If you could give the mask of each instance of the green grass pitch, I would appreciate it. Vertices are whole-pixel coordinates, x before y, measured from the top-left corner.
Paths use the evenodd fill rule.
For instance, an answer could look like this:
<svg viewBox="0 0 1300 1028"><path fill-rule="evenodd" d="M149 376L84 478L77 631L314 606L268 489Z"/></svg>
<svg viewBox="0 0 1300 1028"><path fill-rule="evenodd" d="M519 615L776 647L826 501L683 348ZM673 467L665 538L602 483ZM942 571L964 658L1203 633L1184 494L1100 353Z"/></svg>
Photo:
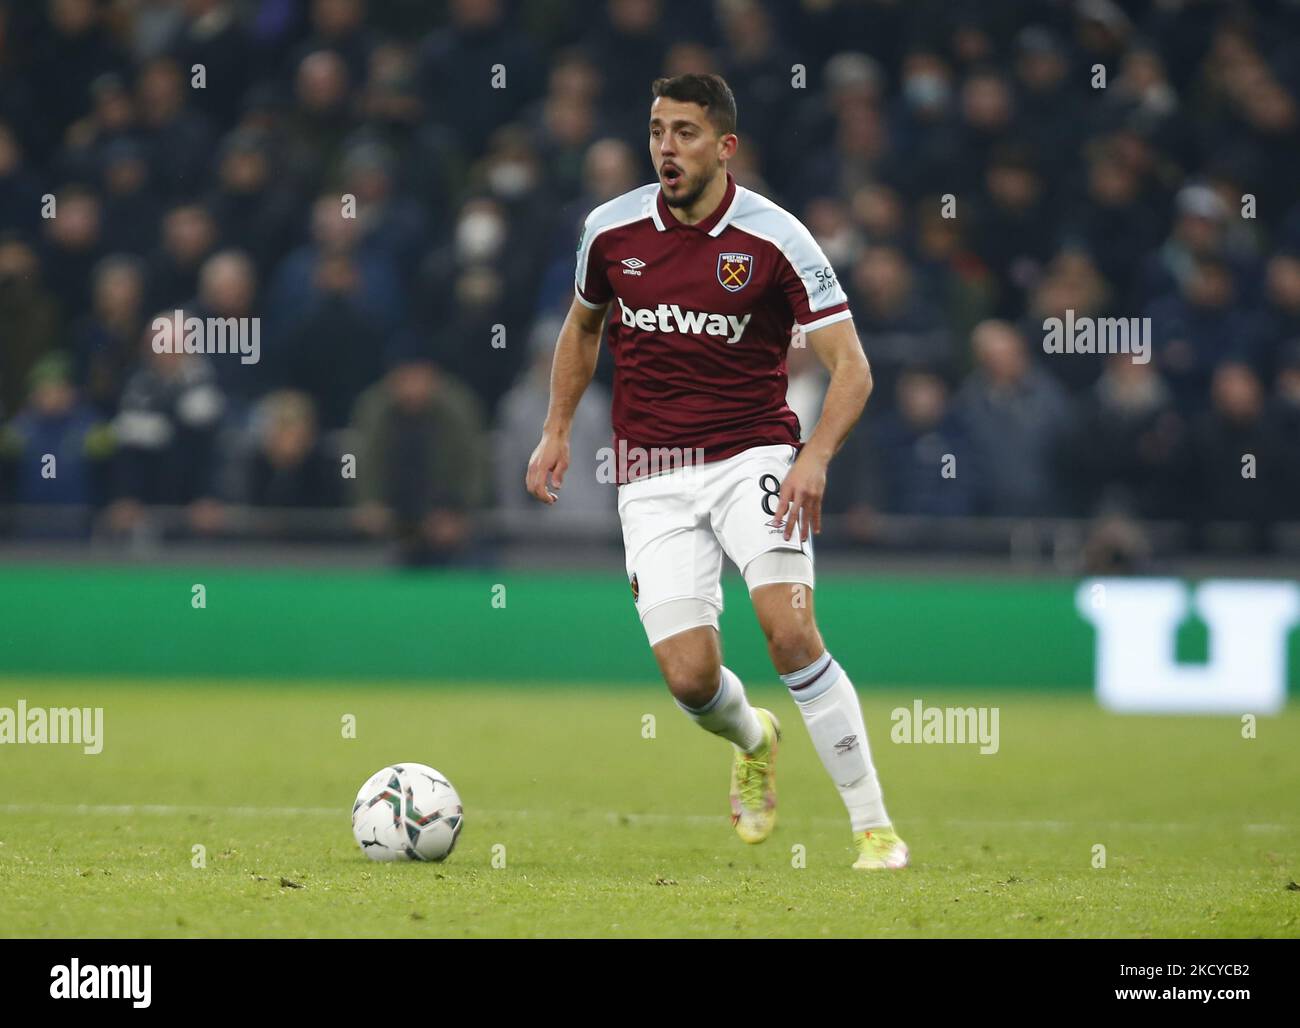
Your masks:
<svg viewBox="0 0 1300 1028"><path fill-rule="evenodd" d="M856 873L844 812L789 698L774 688L751 687L751 698L778 711L786 730L779 768L780 820L771 840L751 848L737 840L726 819L729 748L688 723L662 690L639 687L577 689L470 684L162 683L0 679L0 705L92 705L105 709L105 751L88 757L72 746L0 746L0 935L50 937L917 936L1300 937L1300 804L1300 710L1259 720L1256 739L1244 739L1237 718L1152 718L1105 715L1090 696L1040 693L950 694L860 687L875 757L895 824L912 849L913 866L902 872ZM432 764L451 777L466 805L466 824L453 857L441 865L366 861L350 837L349 807L360 783L381 765L406 760ZM927 705L996 705L1000 712L1000 752L982 756L976 746L893 743L889 713L920 696ZM343 738L343 717L356 717L356 739ZM644 715L655 715L654 738L643 738ZM1095 846L1105 846L1105 867L1093 867ZM206 867L194 867L196 846L205 847Z"/></svg>

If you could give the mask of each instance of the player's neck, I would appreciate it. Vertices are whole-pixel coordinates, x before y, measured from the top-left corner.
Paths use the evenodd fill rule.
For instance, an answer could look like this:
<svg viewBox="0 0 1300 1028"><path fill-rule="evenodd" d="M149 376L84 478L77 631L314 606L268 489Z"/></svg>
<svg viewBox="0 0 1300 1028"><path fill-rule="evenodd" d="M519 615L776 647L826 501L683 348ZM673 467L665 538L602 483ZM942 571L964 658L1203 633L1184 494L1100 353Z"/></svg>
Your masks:
<svg viewBox="0 0 1300 1028"><path fill-rule="evenodd" d="M726 192L728 182L726 164L702 193L697 201L688 208L668 208L671 214L680 222L687 225L694 225L704 220L714 213L720 205Z"/></svg>

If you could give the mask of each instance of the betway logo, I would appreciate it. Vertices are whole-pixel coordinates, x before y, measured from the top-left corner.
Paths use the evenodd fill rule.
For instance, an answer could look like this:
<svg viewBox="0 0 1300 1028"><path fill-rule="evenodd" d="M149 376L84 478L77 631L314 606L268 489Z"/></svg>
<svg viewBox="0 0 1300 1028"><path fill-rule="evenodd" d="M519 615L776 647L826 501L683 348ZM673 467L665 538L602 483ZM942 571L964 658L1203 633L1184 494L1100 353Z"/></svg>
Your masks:
<svg viewBox="0 0 1300 1028"><path fill-rule="evenodd" d="M649 332L658 331L664 333L675 331L682 334L721 337L730 345L739 341L753 314L740 317L688 310L684 310L677 305L660 304L652 309L631 309L618 297L622 324Z"/></svg>

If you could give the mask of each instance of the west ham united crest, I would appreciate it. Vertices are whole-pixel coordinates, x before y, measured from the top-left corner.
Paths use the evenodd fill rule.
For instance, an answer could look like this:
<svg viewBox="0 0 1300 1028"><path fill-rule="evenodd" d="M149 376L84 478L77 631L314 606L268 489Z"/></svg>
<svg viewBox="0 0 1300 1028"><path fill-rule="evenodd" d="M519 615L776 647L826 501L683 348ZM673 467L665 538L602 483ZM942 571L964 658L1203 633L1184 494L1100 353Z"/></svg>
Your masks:
<svg viewBox="0 0 1300 1028"><path fill-rule="evenodd" d="M740 253L721 253L718 259L717 277L721 285L730 292L738 291L748 284L753 269L753 259L752 255Z"/></svg>
<svg viewBox="0 0 1300 1028"><path fill-rule="evenodd" d="M639 585L637 576L634 572L630 580L630 586L633 597L635 603L639 601Z"/></svg>

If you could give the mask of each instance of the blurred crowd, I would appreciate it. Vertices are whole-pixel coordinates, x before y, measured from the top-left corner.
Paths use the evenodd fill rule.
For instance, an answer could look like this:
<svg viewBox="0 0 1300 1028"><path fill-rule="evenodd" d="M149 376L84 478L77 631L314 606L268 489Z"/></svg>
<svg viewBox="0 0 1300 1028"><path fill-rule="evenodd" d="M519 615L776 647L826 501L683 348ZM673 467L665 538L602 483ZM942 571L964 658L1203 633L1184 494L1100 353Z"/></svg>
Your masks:
<svg viewBox="0 0 1300 1028"><path fill-rule="evenodd" d="M545 411L552 345L572 295L574 246L590 208L653 178L644 140L650 82L660 74L719 71L737 95L741 144L734 175L803 218L839 272L877 382L868 413L833 469L828 506L860 541L872 540L880 515L1131 518L1183 521L1201 546L1218 520L1250 526L1234 545L1273 546L1273 524L1300 519L1300 4L1209 0L805 0L783 4L758 0L260 0L0 0L0 504L86 505L107 532L131 532L160 504L186 509L190 532L222 533L228 506L348 509L355 532L401 539L412 559L453 559L470 544L478 512L493 508L547 517L613 510L614 490L595 481L596 450L609 444L608 354L579 412L562 507L530 508L521 481ZM155 351L154 317L177 310L201 318L260 318L260 359ZM1076 316L1150 318L1152 358L1044 353L1044 319ZM815 423L826 376L808 349L790 350L791 402L807 432Z"/></svg>

